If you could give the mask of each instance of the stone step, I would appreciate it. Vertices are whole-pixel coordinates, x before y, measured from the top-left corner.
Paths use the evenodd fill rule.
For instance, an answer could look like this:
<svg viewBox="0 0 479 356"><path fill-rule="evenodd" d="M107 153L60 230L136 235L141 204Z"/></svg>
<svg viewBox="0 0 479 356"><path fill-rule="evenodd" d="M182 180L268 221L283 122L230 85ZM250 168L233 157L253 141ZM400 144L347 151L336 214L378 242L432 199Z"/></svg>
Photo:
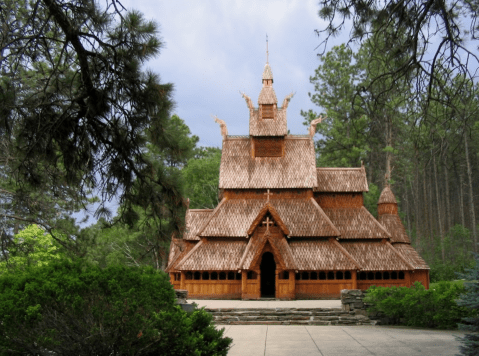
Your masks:
<svg viewBox="0 0 479 356"><path fill-rule="evenodd" d="M352 312L347 312L338 308L334 309L282 308L240 308L236 309L230 308L221 308L215 309L209 308L205 310L212 314L216 324L228 324L259 325L257 324L272 325L373 325L376 323L363 315L356 315Z"/></svg>

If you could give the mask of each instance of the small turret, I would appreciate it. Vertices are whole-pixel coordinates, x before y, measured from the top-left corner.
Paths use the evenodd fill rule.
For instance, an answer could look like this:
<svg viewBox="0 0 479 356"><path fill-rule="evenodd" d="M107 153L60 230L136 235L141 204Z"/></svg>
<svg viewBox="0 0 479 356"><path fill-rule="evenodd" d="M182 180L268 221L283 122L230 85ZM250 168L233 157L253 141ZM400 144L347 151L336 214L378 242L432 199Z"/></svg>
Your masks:
<svg viewBox="0 0 479 356"><path fill-rule="evenodd" d="M397 215L398 213L397 201L392 191L389 186L390 185L386 185L381 194L377 204L378 204L378 215L379 217L384 214L393 214Z"/></svg>

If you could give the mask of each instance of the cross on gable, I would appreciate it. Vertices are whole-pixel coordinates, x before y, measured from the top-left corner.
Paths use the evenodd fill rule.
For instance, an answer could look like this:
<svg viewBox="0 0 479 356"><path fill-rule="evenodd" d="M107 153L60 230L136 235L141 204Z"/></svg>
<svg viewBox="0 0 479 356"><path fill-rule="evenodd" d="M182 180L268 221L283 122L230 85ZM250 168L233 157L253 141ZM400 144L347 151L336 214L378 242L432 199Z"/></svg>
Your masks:
<svg viewBox="0 0 479 356"><path fill-rule="evenodd" d="M266 231L269 231L269 227L270 225L274 225L274 221L269 218L269 216L267 216L265 220L265 221L262 222L263 225L266 225L267 228Z"/></svg>
<svg viewBox="0 0 479 356"><path fill-rule="evenodd" d="M269 202L270 195L273 195L273 193L270 193L270 189L268 187L267 191L268 192L263 194L267 195L267 202Z"/></svg>

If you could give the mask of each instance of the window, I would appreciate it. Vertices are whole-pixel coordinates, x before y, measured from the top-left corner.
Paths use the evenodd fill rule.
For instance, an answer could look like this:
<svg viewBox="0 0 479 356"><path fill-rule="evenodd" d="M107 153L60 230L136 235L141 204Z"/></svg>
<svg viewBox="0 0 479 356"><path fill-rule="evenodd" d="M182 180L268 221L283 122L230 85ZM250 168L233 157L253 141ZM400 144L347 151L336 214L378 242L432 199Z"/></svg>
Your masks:
<svg viewBox="0 0 479 356"><path fill-rule="evenodd" d="M345 279L350 280L352 278L351 273L350 271L346 271L345 274Z"/></svg>
<svg viewBox="0 0 479 356"><path fill-rule="evenodd" d="M337 271L336 274L336 278L337 280L341 280L344 279L344 275L342 271Z"/></svg>
<svg viewBox="0 0 479 356"><path fill-rule="evenodd" d="M301 278L301 277L300 273L296 273L295 275L295 279L298 280L302 279Z"/></svg>
<svg viewBox="0 0 479 356"><path fill-rule="evenodd" d="M323 271L322 270L319 274L319 279L322 280L326 280L326 273Z"/></svg>
<svg viewBox="0 0 479 356"><path fill-rule="evenodd" d="M213 280L217 280L218 278L218 273L216 272L212 272L211 275L210 279Z"/></svg>
<svg viewBox="0 0 479 356"><path fill-rule="evenodd" d="M392 272L391 273L391 279L397 280L395 279L399 278L397 277L397 273L398 272L394 271Z"/></svg>
<svg viewBox="0 0 479 356"><path fill-rule="evenodd" d="M390 275L389 272L385 271L387 272L383 272L383 279L386 280L390 279Z"/></svg>
<svg viewBox="0 0 479 356"><path fill-rule="evenodd" d="M399 271L399 279L404 279L405 277L405 273L403 271Z"/></svg>
<svg viewBox="0 0 479 356"><path fill-rule="evenodd" d="M224 272L220 272L219 275L219 279L222 280L226 280L226 273Z"/></svg>
<svg viewBox="0 0 479 356"><path fill-rule="evenodd" d="M247 279L256 279L257 277L257 276L256 272L252 271L248 271L247 275Z"/></svg>
<svg viewBox="0 0 479 356"><path fill-rule="evenodd" d="M309 280L309 272L302 272L301 279L304 280Z"/></svg>
<svg viewBox="0 0 479 356"><path fill-rule="evenodd" d="M209 272L203 272L202 277L203 280L209 280Z"/></svg>
<svg viewBox="0 0 479 356"><path fill-rule="evenodd" d="M370 280L374 280L374 272L368 272L367 275L367 279Z"/></svg>
<svg viewBox="0 0 479 356"><path fill-rule="evenodd" d="M310 273L310 279L312 280L316 280L318 279L318 275L317 272L314 271Z"/></svg>
<svg viewBox="0 0 479 356"><path fill-rule="evenodd" d="M241 280L242 278L242 277L241 273L238 273L237 271L236 276L236 280Z"/></svg>
<svg viewBox="0 0 479 356"><path fill-rule="evenodd" d="M192 272L186 272L185 276L186 280L192 280L193 278Z"/></svg>
<svg viewBox="0 0 479 356"><path fill-rule="evenodd" d="M262 119L274 119L274 111L273 104L263 104L261 105L262 113Z"/></svg>
<svg viewBox="0 0 479 356"><path fill-rule="evenodd" d="M282 273L281 271L279 278L284 280L288 280L289 278L289 271L283 271Z"/></svg>
<svg viewBox="0 0 479 356"><path fill-rule="evenodd" d="M194 273L194 280L200 280L201 278L201 273L197 271L195 272Z"/></svg>
<svg viewBox="0 0 479 356"><path fill-rule="evenodd" d="M327 275L327 279L330 280L334 280L335 278L334 273L333 271L329 271Z"/></svg>
<svg viewBox="0 0 479 356"><path fill-rule="evenodd" d="M228 273L228 280L234 280L235 278L235 273L231 271L229 272Z"/></svg>
<svg viewBox="0 0 479 356"><path fill-rule="evenodd" d="M375 277L375 279L380 280L382 279L382 273L380 272L376 272Z"/></svg>
<svg viewBox="0 0 479 356"><path fill-rule="evenodd" d="M359 280L365 280L367 279L367 275L366 272L362 271L364 272L360 272L359 276Z"/></svg>

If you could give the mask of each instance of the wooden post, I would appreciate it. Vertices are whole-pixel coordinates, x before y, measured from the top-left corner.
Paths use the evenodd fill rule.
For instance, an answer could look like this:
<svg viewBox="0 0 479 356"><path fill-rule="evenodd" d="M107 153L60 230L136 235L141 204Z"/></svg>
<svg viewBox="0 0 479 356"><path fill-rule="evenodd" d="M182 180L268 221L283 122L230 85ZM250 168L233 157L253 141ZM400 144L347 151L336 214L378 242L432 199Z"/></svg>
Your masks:
<svg viewBox="0 0 479 356"><path fill-rule="evenodd" d="M291 270L289 274L289 287L290 297L291 299L295 299L296 295L295 294L295 271L293 270Z"/></svg>
<svg viewBox="0 0 479 356"><path fill-rule="evenodd" d="M357 286L357 271L355 270L353 271L352 272L352 289L358 289Z"/></svg>
<svg viewBox="0 0 479 356"><path fill-rule="evenodd" d="M181 271L180 282L180 289L185 289L186 280L186 276L184 271Z"/></svg>
<svg viewBox="0 0 479 356"><path fill-rule="evenodd" d="M247 271L243 270L241 274L242 274L242 288L241 297L242 299L246 299L247 294Z"/></svg>

